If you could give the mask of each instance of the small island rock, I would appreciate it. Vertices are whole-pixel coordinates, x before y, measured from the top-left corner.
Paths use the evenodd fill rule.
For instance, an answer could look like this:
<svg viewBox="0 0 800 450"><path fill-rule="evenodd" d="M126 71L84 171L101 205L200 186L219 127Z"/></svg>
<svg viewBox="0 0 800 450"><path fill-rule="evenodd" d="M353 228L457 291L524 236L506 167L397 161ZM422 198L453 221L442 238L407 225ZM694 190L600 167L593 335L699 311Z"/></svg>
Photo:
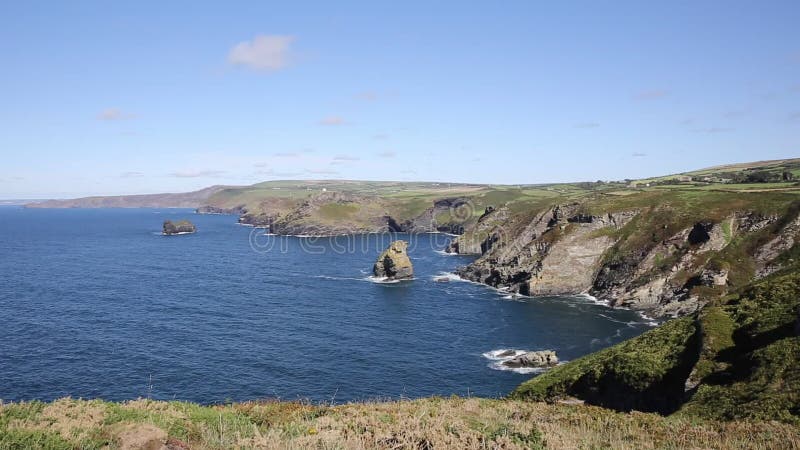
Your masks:
<svg viewBox="0 0 800 450"><path fill-rule="evenodd" d="M408 242L401 240L396 240L391 243L387 249L380 254L373 268L373 274L377 277L384 278L392 280L397 279L405 279L413 277L413 267L406 251L408 246Z"/></svg>
<svg viewBox="0 0 800 450"><path fill-rule="evenodd" d="M163 224L163 235L172 235L185 234L196 233L196 226L187 220L183 220L175 222L169 220L165 220Z"/></svg>
<svg viewBox="0 0 800 450"><path fill-rule="evenodd" d="M547 367L556 365L558 361L555 351L546 350L544 351L537 351L529 352L503 362L503 365L514 368L527 367Z"/></svg>

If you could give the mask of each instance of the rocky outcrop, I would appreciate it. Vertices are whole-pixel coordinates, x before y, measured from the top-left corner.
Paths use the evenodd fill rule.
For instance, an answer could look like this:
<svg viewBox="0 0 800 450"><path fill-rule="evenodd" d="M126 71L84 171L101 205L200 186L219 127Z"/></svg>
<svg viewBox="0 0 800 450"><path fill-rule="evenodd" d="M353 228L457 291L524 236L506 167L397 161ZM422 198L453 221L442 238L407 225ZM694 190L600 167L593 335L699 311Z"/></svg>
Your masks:
<svg viewBox="0 0 800 450"><path fill-rule="evenodd" d="M415 218L404 221L400 223L395 222L396 227L395 231L400 231L413 233L437 231L456 234L461 234L464 230L464 225L472 218L473 210L472 203L469 198L461 197L436 199L432 205Z"/></svg>
<svg viewBox="0 0 800 450"><path fill-rule="evenodd" d="M162 234L166 236L173 235L178 235L196 233L196 226L187 220L183 220L175 222L169 220L165 220L163 224L162 230Z"/></svg>
<svg viewBox="0 0 800 450"><path fill-rule="evenodd" d="M538 351L528 352L501 363L504 365L511 368L519 368L528 367L532 368L539 367L548 367L558 365L558 360L555 351L550 350Z"/></svg>
<svg viewBox="0 0 800 450"><path fill-rule="evenodd" d="M375 277L391 280L409 279L413 277L413 267L407 252L408 242L401 240L396 240L391 243L388 248L381 253L373 267L373 273Z"/></svg>
<svg viewBox="0 0 800 450"><path fill-rule="evenodd" d="M530 222L518 231L508 230L504 226L507 209L503 208L486 213L476 225L487 237L479 244L482 256L472 264L457 271L464 278L525 295L547 295L576 294L588 291L600 266L601 257L616 241L611 232L622 227L636 215L636 211L599 215L591 215L581 210L581 205L576 203L556 206L535 215ZM463 244L467 240L459 237L450 249L461 253ZM475 250L475 239L468 250Z"/></svg>
<svg viewBox="0 0 800 450"><path fill-rule="evenodd" d="M789 221L769 240L757 249L755 254L756 274L756 278L762 278L782 269L782 264L776 260L782 253L792 248L800 237L800 214L793 220Z"/></svg>
<svg viewBox="0 0 800 450"><path fill-rule="evenodd" d="M645 310L652 316L681 316L697 311L711 296L724 294L732 284L743 279L741 249L753 249L748 256L755 267L755 277L762 277L778 270L787 263L781 258L800 241L800 217L794 206L782 214L767 215L757 212L733 211L724 219L703 219L687 223L670 204L648 209L643 216L638 210L602 214L592 213L586 204L572 203L558 205L536 213L511 213L507 206L489 209L462 235L452 241L448 248L450 252L481 255L474 263L456 270L461 277L522 295L568 295L586 292L613 305ZM726 257L728 246L736 240L740 244ZM731 275L731 267L738 265L735 275ZM623 230L636 217L636 222Z"/></svg>
<svg viewBox="0 0 800 450"><path fill-rule="evenodd" d="M225 215L240 215L245 213L245 209L243 205L238 206L231 208L226 208L211 206L201 206L194 211L198 214Z"/></svg>

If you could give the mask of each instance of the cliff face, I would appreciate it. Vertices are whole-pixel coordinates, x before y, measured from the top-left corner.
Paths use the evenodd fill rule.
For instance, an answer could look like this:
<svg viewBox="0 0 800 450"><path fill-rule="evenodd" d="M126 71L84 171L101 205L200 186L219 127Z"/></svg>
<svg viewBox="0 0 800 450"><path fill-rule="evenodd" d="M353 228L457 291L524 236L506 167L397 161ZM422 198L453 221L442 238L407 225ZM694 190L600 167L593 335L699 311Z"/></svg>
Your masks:
<svg viewBox="0 0 800 450"><path fill-rule="evenodd" d="M800 425L800 338L796 331L800 301L800 271L796 265L744 287L735 294L716 299L697 313L671 321L638 337L559 366L523 384L512 393L512 397L544 401L553 401L575 397L588 403L620 410L651 411L688 417L728 420L778 420Z"/></svg>
<svg viewBox="0 0 800 450"><path fill-rule="evenodd" d="M239 223L266 228L275 234L320 236L346 234L393 232L423 233L440 231L458 233L463 231L463 224L472 220L470 209L466 211L467 216L462 221L458 216L459 208L471 205L468 199L460 197L436 199L423 203L424 207L417 210L407 211L407 203L402 200L387 199L379 197L339 192L318 192L300 199L288 198L270 198L264 200L252 211L242 207Z"/></svg>
<svg viewBox="0 0 800 450"><path fill-rule="evenodd" d="M457 271L463 278L524 295L562 295L587 293L616 305L645 310L656 316L679 316L694 312L709 300L753 279L763 277L783 267L800 234L800 220L797 203L786 203L770 214L749 210L739 210L735 205L722 203L705 211L676 204L638 205L630 201L631 209L619 209L625 206L584 202L555 205L536 213L513 213L505 206L488 212L450 244L449 252L481 254L475 262ZM610 211L598 211L600 206Z"/></svg>
<svg viewBox="0 0 800 450"><path fill-rule="evenodd" d="M504 226L508 213L507 209L488 211L475 225L486 237L476 245L473 232L470 239L456 239L450 247L451 251L468 252L480 250L483 255L474 263L459 270L459 276L525 295L550 295L585 292L589 290L600 266L601 257L616 241L612 234L631 220L636 212L625 212L595 216L581 213L579 204L558 205L534 216L532 220L517 233L509 232Z"/></svg>

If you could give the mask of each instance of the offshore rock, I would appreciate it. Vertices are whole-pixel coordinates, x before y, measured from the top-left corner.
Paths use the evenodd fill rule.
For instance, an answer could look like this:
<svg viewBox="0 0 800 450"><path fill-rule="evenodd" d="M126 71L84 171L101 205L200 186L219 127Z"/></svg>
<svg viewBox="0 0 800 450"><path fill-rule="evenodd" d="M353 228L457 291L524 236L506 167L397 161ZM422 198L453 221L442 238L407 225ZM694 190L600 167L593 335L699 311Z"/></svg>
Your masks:
<svg viewBox="0 0 800 450"><path fill-rule="evenodd" d="M526 353L504 362L502 364L508 367L516 368L527 367L548 367L556 365L558 361L555 351L549 350L543 351L535 351Z"/></svg>
<svg viewBox="0 0 800 450"><path fill-rule="evenodd" d="M165 220L163 224L163 229L162 234L167 236L172 235L187 234L196 233L196 226L187 220L183 220L175 222L169 220Z"/></svg>
<svg viewBox="0 0 800 450"><path fill-rule="evenodd" d="M401 240L396 240L391 243L387 249L380 254L373 268L373 273L376 277L390 279L388 280L407 279L413 277L413 267L407 252L408 242Z"/></svg>

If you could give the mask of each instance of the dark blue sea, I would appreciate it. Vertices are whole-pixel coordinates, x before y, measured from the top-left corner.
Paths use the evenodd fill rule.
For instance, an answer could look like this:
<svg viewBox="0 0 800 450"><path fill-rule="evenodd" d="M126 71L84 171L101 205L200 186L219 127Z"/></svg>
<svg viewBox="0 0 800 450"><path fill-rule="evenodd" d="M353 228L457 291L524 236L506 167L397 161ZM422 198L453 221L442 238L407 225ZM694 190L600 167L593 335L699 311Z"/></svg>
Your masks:
<svg viewBox="0 0 800 450"><path fill-rule="evenodd" d="M206 403L272 398L335 402L368 399L392 399L439 395L503 396L534 374L500 370L491 351L553 349L566 361L637 335L650 328L649 322L631 311L612 309L584 297L512 298L489 288L449 277L449 282L434 281L472 258L441 253L450 237L439 234L313 238L264 236L262 231L237 225L235 215L197 215L186 209L28 209L0 206L0 400L48 400L65 396L119 400L142 397L188 400ZM368 277L374 259L393 237L409 240L416 279L395 284L376 283ZM188 218L198 226L196 235L160 236L163 220Z"/></svg>

